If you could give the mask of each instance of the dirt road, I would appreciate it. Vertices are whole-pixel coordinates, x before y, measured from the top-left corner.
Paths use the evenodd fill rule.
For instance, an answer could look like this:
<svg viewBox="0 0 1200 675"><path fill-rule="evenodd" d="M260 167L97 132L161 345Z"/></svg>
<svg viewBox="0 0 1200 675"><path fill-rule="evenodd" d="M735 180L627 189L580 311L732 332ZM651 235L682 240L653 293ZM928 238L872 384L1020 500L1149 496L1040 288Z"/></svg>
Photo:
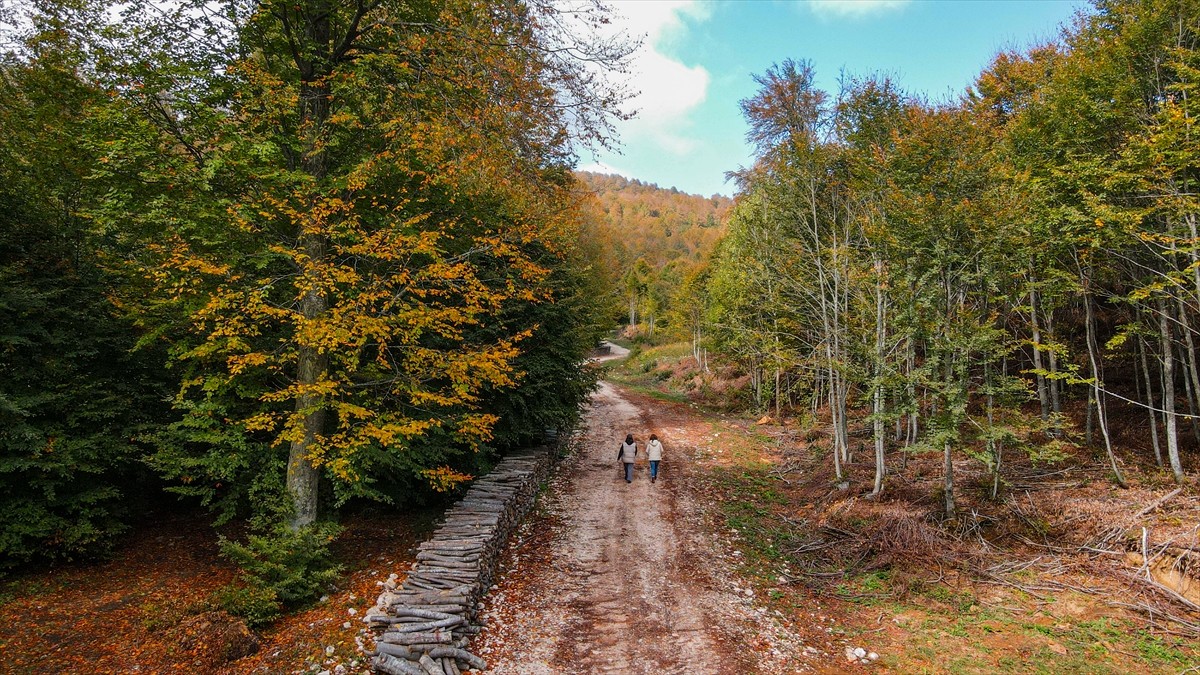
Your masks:
<svg viewBox="0 0 1200 675"><path fill-rule="evenodd" d="M561 465L535 517L529 522L504 564L504 578L489 596L482 613L488 627L475 643L496 674L621 673L672 673L707 674L807 671L800 644L754 602L752 590L740 587L730 571L729 557L701 528L698 508L688 482L688 469L696 448L690 444L705 434L681 427L678 419L659 419L653 410L636 407L614 387L605 383L594 396L574 454ZM660 479L652 485L645 462L639 461L632 484L625 483L616 459L619 440L632 432L643 449L650 433L657 433L667 446Z"/></svg>

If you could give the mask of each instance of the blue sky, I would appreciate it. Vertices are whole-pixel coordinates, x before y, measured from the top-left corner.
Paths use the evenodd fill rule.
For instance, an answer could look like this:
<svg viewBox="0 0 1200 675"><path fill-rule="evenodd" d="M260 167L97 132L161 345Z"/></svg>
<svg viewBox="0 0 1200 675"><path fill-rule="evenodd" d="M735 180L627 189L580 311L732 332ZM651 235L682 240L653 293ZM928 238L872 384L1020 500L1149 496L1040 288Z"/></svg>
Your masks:
<svg viewBox="0 0 1200 675"><path fill-rule="evenodd" d="M835 94L840 73L859 76L885 72L905 91L935 100L953 99L963 92L999 50L1024 47L1057 37L1060 27L1089 4L1079 0L610 0L620 27L644 38L629 85L642 94L629 103L640 111L636 120L619 125L623 153L582 154L581 169L619 174L691 193L733 195L734 187L724 179L725 172L751 163L738 101L756 93L752 77L786 58L811 61L820 87Z"/></svg>

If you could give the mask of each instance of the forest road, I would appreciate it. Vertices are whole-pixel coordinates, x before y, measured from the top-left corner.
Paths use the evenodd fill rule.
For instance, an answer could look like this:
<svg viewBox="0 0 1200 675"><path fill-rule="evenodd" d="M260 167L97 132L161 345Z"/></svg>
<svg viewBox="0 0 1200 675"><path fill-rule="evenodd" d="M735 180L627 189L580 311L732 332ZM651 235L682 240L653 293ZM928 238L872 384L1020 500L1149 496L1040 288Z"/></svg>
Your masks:
<svg viewBox="0 0 1200 675"><path fill-rule="evenodd" d="M489 673L520 675L586 673L721 675L754 672L800 672L808 669L796 653L799 643L778 635L781 630L730 577L727 558L714 550L711 536L705 534L687 475L696 436L683 419L633 405L616 387L603 382L585 415L585 427L575 439L574 453L559 466L536 511L502 562L503 575L480 611L487 626L472 647L489 661ZM631 432L640 446L634 481L626 484L616 458L619 442ZM659 480L652 484L643 450L651 432L662 438L666 449Z"/></svg>

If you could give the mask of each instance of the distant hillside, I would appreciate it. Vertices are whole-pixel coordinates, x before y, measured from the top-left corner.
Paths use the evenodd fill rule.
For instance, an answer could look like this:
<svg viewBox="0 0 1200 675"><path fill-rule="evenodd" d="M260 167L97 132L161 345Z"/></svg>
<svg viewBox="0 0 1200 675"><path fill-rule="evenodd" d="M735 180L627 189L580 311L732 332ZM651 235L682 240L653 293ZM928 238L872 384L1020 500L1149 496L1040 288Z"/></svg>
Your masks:
<svg viewBox="0 0 1200 675"><path fill-rule="evenodd" d="M578 171L575 176L596 195L596 226L607 230L605 239L615 247L614 256L622 265L628 265L641 258L653 269L660 269L681 258L692 264L706 260L725 230L725 221L733 199L718 195L707 197L683 193L674 188L668 189L618 176Z"/></svg>

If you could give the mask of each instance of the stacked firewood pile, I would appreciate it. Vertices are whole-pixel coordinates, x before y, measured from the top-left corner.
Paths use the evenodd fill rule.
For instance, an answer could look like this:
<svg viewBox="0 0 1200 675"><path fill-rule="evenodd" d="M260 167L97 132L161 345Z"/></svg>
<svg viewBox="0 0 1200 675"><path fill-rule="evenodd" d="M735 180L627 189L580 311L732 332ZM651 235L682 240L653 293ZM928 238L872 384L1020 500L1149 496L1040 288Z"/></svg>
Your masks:
<svg viewBox="0 0 1200 675"><path fill-rule="evenodd" d="M485 661L466 650L470 637L480 630L474 622L478 602L492 584L498 558L507 539L533 504L541 483L546 479L557 452L554 447L543 447L505 458L491 473L475 482L461 501L447 512L443 523L428 541L421 544L413 567L401 584L396 574L389 578L375 606L363 618L375 631L375 648L371 652L374 671L390 675L458 675L465 671L486 669Z"/></svg>

